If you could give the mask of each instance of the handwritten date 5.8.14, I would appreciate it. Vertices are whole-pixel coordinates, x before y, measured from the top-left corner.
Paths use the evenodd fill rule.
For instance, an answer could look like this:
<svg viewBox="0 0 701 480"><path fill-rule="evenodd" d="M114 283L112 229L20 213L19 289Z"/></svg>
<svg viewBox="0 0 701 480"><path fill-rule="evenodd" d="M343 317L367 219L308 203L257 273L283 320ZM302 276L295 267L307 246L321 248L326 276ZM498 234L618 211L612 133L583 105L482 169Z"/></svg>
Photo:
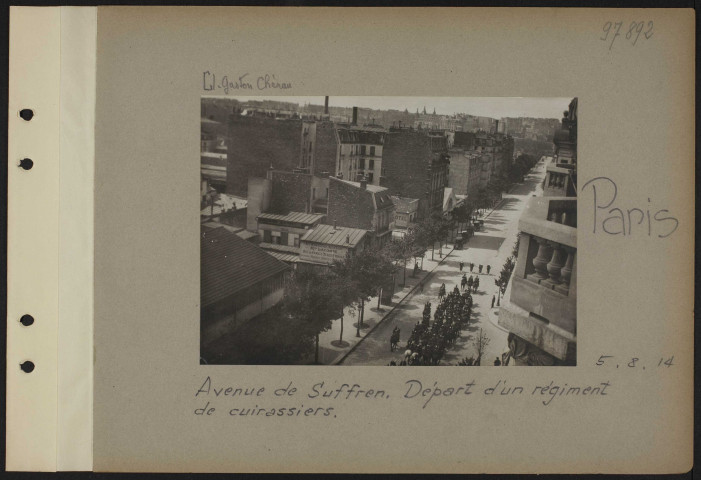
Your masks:
<svg viewBox="0 0 701 480"><path fill-rule="evenodd" d="M599 39L603 41L610 41L609 46L609 50L611 50L616 40L619 36L625 36L625 39L630 41L634 47L639 40L641 40L641 35L645 40L649 40L653 35L654 24L653 21L633 21L626 27L624 26L624 22L620 21L619 22L607 21L603 26L604 35Z"/></svg>
<svg viewBox="0 0 701 480"><path fill-rule="evenodd" d="M648 363L637 357L618 357L610 355L601 355L596 362L596 366L602 366L618 368L638 368L645 370L646 366L654 368L668 368L674 366L674 356L664 357L657 358Z"/></svg>

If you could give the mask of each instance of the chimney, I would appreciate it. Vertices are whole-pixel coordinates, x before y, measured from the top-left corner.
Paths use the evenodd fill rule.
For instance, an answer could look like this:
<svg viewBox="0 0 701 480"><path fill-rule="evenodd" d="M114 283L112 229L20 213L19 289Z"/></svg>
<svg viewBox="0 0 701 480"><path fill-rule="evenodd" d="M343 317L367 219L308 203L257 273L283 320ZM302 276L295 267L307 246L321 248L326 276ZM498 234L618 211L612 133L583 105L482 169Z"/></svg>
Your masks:
<svg viewBox="0 0 701 480"><path fill-rule="evenodd" d="M361 179L360 180L360 188L364 190L368 189L367 188L367 176L363 175Z"/></svg>
<svg viewBox="0 0 701 480"><path fill-rule="evenodd" d="M346 236L346 243L349 244L350 242L350 236L348 233Z"/></svg>
<svg viewBox="0 0 701 480"><path fill-rule="evenodd" d="M329 96L325 96L324 113L324 114L328 115L329 111L328 110L329 100Z"/></svg>
<svg viewBox="0 0 701 480"><path fill-rule="evenodd" d="M352 125L357 125L358 115L358 107L354 106L353 108Z"/></svg>

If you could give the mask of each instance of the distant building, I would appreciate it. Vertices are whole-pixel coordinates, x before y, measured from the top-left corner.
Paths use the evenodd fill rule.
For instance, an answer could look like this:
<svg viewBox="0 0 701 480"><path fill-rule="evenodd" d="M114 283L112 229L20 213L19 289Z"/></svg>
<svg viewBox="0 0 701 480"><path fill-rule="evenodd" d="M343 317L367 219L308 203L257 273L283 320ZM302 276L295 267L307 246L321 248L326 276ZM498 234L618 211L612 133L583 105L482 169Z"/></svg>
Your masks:
<svg viewBox="0 0 701 480"><path fill-rule="evenodd" d="M215 189L220 193L224 193L226 190L227 174L227 157L226 153L217 153L209 151L203 151L201 154L201 178L209 186Z"/></svg>
<svg viewBox="0 0 701 480"><path fill-rule="evenodd" d="M475 195L480 186L481 164L481 154L467 149L455 147L449 151L450 159L450 165L448 181L448 186L453 189L455 195Z"/></svg>
<svg viewBox="0 0 701 480"><path fill-rule="evenodd" d="M390 130L385 142L385 146L383 154L383 171L381 185L388 188L392 195L419 199L418 218L424 218L433 213L440 214L442 210L444 189L447 185L448 179L449 158L446 137L442 135L433 135L428 132L395 128Z"/></svg>
<svg viewBox="0 0 701 480"><path fill-rule="evenodd" d="M353 180L360 175L366 176L368 183L374 185L380 185L384 139L387 132L383 127L362 127L351 125L337 125L337 133L339 141L338 158L336 166L336 176L342 175L344 179Z"/></svg>
<svg viewBox="0 0 701 480"><path fill-rule="evenodd" d="M202 225L201 230L201 299L200 303L201 317L201 344L205 346L220 337L231 332L247 321L251 321L278 303L283 297L285 275L289 267L253 244L222 227L211 229Z"/></svg>

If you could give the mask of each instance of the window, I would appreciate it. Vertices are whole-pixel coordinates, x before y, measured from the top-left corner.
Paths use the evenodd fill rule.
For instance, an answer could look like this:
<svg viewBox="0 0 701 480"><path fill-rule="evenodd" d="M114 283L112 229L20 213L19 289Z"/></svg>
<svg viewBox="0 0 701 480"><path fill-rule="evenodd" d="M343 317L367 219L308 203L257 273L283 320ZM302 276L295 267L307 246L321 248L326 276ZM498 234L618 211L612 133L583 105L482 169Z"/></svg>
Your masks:
<svg viewBox="0 0 701 480"><path fill-rule="evenodd" d="M271 232L268 230L264 230L263 233L263 241L266 243L271 243Z"/></svg>
<svg viewBox="0 0 701 480"><path fill-rule="evenodd" d="M366 154L366 147L367 146L363 145L361 147L361 154L364 155Z"/></svg>
<svg viewBox="0 0 701 480"><path fill-rule="evenodd" d="M373 180L374 176L375 175L371 172L367 174L368 181L370 184Z"/></svg>
<svg viewBox="0 0 701 480"><path fill-rule="evenodd" d="M375 160L371 159L369 161L369 169L374 170L374 161Z"/></svg>
<svg viewBox="0 0 701 480"><path fill-rule="evenodd" d="M280 240L280 244L283 245L288 245L288 232L282 232L281 235Z"/></svg>
<svg viewBox="0 0 701 480"><path fill-rule="evenodd" d="M370 155L373 156L375 155L375 146L371 146L370 149Z"/></svg>
<svg viewBox="0 0 701 480"><path fill-rule="evenodd" d="M360 158L359 163L359 168L364 170L365 168L365 158Z"/></svg>

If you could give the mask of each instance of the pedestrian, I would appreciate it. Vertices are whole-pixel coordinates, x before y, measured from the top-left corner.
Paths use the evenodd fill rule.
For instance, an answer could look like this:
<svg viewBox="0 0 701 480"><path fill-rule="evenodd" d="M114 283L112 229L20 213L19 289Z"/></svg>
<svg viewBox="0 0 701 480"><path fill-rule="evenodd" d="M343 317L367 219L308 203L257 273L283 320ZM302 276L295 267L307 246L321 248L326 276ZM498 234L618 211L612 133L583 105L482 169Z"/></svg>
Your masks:
<svg viewBox="0 0 701 480"><path fill-rule="evenodd" d="M476 277L475 280L474 284L475 290L476 293L479 286L479 277Z"/></svg>
<svg viewBox="0 0 701 480"><path fill-rule="evenodd" d="M474 265L475 264L471 262L469 265L470 267L470 273L474 272L473 271Z"/></svg>
<svg viewBox="0 0 701 480"><path fill-rule="evenodd" d="M465 273L462 277L461 284L461 288L464 292L465 286L468 284L467 279Z"/></svg>
<svg viewBox="0 0 701 480"><path fill-rule="evenodd" d="M495 366L501 366L501 362L498 357L496 357L494 363Z"/></svg>
<svg viewBox="0 0 701 480"><path fill-rule="evenodd" d="M495 302L495 297L493 294L491 302L491 308L494 308Z"/></svg>
<svg viewBox="0 0 701 480"><path fill-rule="evenodd" d="M483 265L481 263L479 266L479 274L481 274L483 269Z"/></svg>
<svg viewBox="0 0 701 480"><path fill-rule="evenodd" d="M487 265L487 274L490 274L491 266L489 265Z"/></svg>
<svg viewBox="0 0 701 480"><path fill-rule="evenodd" d="M463 271L464 263L462 262L460 262L459 265L460 272L462 272Z"/></svg>

